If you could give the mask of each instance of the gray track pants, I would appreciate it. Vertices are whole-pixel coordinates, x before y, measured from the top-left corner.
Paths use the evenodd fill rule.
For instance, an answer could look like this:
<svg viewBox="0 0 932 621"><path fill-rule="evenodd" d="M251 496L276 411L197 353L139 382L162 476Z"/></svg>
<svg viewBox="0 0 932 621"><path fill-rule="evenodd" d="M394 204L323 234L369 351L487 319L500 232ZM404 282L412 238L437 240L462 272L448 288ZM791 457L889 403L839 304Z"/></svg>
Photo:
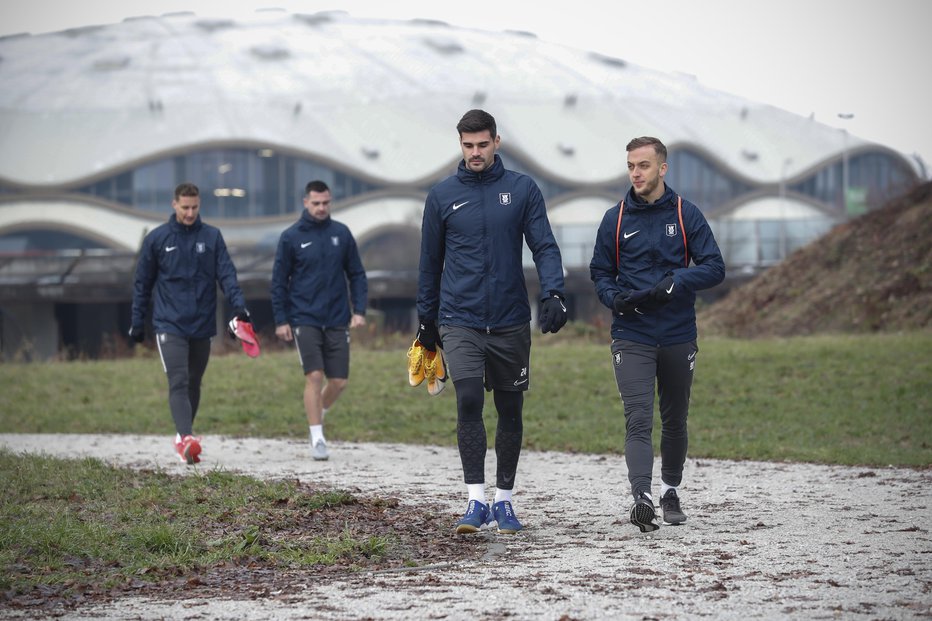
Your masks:
<svg viewBox="0 0 932 621"><path fill-rule="evenodd" d="M623 401L626 423L625 456L632 493L636 497L640 491L651 493L653 457L652 435L655 386L659 398L661 425L661 474L663 482L672 486L680 485L688 446L687 419L691 387L698 348L695 341L666 347L649 346L629 341L614 340L611 348L615 375L620 395Z"/></svg>
<svg viewBox="0 0 932 621"><path fill-rule="evenodd" d="M156 339L164 370L167 376L169 388L169 405L176 430L182 437L193 433L193 422L199 407L201 382L209 360L211 339L190 339L172 334L158 333Z"/></svg>

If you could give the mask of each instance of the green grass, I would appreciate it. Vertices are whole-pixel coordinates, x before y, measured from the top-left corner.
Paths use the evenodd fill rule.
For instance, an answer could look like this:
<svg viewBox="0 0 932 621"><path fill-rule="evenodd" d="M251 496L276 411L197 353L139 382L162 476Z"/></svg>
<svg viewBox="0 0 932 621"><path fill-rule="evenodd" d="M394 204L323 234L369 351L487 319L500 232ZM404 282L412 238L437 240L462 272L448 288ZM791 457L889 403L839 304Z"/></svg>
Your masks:
<svg viewBox="0 0 932 621"><path fill-rule="evenodd" d="M344 491L306 492L294 482L265 482L220 471L173 478L162 472L115 469L95 459L63 460L40 456L21 457L0 449L0 587L0 591L25 592L37 584L75 590L91 585L106 589L133 579L154 581L189 570L239 559L251 562L301 568L363 558L381 558L392 552L393 541L388 537L358 536L346 530L336 533L325 530L312 517L316 513L355 504L357 499Z"/></svg>
<svg viewBox="0 0 932 621"><path fill-rule="evenodd" d="M690 412L690 455L694 457L806 461L842 464L929 466L932 460L932 331L862 336L828 336L752 341L711 338L701 339ZM0 366L0 432L137 433L171 434L173 430L167 404L165 379L158 357L151 351L126 360ZM525 400L525 448L600 453L622 453L624 440L624 418L612 371L607 343L570 342L549 337L535 337L530 391ZM406 384L405 349L375 350L353 345L350 385L327 419L327 435L334 440L392 442L454 446L456 420L454 387L435 397ZM241 355L213 356L206 374L196 427L197 433L265 437L305 437L307 432L301 401L304 380L293 352L266 352L257 360ZM491 396L486 397L486 426L491 440L496 420Z"/></svg>

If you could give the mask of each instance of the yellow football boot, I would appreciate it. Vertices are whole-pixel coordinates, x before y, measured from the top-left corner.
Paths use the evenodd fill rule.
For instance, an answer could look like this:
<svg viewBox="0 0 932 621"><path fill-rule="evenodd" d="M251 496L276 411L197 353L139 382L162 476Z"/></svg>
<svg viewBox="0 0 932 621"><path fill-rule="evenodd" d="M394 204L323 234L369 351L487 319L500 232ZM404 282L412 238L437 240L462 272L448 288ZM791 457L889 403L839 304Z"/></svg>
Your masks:
<svg viewBox="0 0 932 621"><path fill-rule="evenodd" d="M420 385L424 380L426 376L425 361L425 355L427 351L416 338L412 345L407 351L409 384L413 387Z"/></svg>
<svg viewBox="0 0 932 621"><path fill-rule="evenodd" d="M430 395L438 395L444 388L448 377L447 368L443 357L442 350L438 347L435 353L425 349L425 372L428 383L428 391Z"/></svg>

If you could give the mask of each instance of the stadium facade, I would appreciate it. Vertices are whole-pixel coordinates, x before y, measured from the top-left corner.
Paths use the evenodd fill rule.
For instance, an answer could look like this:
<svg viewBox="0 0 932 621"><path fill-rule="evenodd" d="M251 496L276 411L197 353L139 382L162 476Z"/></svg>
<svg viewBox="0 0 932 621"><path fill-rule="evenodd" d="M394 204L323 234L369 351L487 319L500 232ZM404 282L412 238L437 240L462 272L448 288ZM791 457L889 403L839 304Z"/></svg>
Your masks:
<svg viewBox="0 0 932 621"><path fill-rule="evenodd" d="M460 156L454 126L464 111L481 106L498 119L505 164L533 176L542 189L565 262L571 311L575 319L605 321L607 311L595 300L587 270L596 228L603 214L628 189L624 144L640 134L660 136L670 148L668 184L701 206L716 233L731 274L747 274L773 264L837 224L907 190L927 175L920 162L811 119L704 87L690 76L657 72L618 59L550 43L523 32L493 32L459 28L441 22L358 19L339 12L301 14L269 10L248 21L207 18L188 13L128 19L124 23L0 39L0 316L3 356L45 358L64 352L96 355L127 328L135 254L145 233L170 217L171 192L179 181L192 181L202 188L202 218L222 229L259 322L268 321L268 284L277 237L299 214L304 183L318 177L334 188L334 217L348 224L357 238L370 279L371 306L390 329L412 330L421 213L428 187L454 171ZM529 282L534 297L536 279L528 256Z"/></svg>

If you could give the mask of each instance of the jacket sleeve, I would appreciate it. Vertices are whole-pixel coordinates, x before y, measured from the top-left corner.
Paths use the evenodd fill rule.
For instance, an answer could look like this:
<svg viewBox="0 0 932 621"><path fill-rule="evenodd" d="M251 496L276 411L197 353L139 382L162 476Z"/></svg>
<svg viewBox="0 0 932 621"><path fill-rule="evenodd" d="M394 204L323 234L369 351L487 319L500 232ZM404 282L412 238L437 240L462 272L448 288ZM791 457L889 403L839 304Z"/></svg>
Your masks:
<svg viewBox="0 0 932 621"><path fill-rule="evenodd" d="M344 261L344 271L349 281L352 310L353 314L365 315L367 306L367 301L368 289L366 273L359 254L357 245L354 238L351 233L348 233L349 242L347 246L348 249Z"/></svg>
<svg viewBox="0 0 932 621"><path fill-rule="evenodd" d="M289 324L289 318L287 312L288 286L292 269L292 258L290 248L288 244L286 230L280 237L273 265L270 289L270 295L274 324L278 326Z"/></svg>
<svg viewBox="0 0 932 621"><path fill-rule="evenodd" d="M245 308L246 305L244 296L238 282L236 269L227 249L222 235L218 230L217 235L216 266L217 278L222 290L232 308Z"/></svg>
<svg viewBox="0 0 932 621"><path fill-rule="evenodd" d="M445 224L441 218L439 206L434 192L430 192L426 201L422 220L417 303L418 316L436 320L439 312L439 295L441 279L445 257Z"/></svg>
<svg viewBox="0 0 932 621"><path fill-rule="evenodd" d="M725 277L725 265L723 257L707 221L699 209L695 205L684 200L683 207L684 223L686 227L687 245L694 267L682 267L673 270L674 280L687 289L694 291L711 288L723 281Z"/></svg>
<svg viewBox="0 0 932 621"><path fill-rule="evenodd" d="M131 326L143 328L150 303L152 290L158 274L158 262L154 252L153 238L151 234L144 238L139 255L135 273L133 298L131 318Z"/></svg>
<svg viewBox="0 0 932 621"><path fill-rule="evenodd" d="M590 262L590 277L594 284L597 296L606 307L613 308L613 301L615 297L621 290L617 283L618 270L616 263L616 227L619 209L617 204L605 213L598 229L594 246L592 258Z"/></svg>
<svg viewBox="0 0 932 621"><path fill-rule="evenodd" d="M552 231L547 214L544 200L536 183L530 182L527 209L524 227L524 235L536 266L541 287L541 298L549 297L549 292L553 291L565 294L564 275L561 253Z"/></svg>

